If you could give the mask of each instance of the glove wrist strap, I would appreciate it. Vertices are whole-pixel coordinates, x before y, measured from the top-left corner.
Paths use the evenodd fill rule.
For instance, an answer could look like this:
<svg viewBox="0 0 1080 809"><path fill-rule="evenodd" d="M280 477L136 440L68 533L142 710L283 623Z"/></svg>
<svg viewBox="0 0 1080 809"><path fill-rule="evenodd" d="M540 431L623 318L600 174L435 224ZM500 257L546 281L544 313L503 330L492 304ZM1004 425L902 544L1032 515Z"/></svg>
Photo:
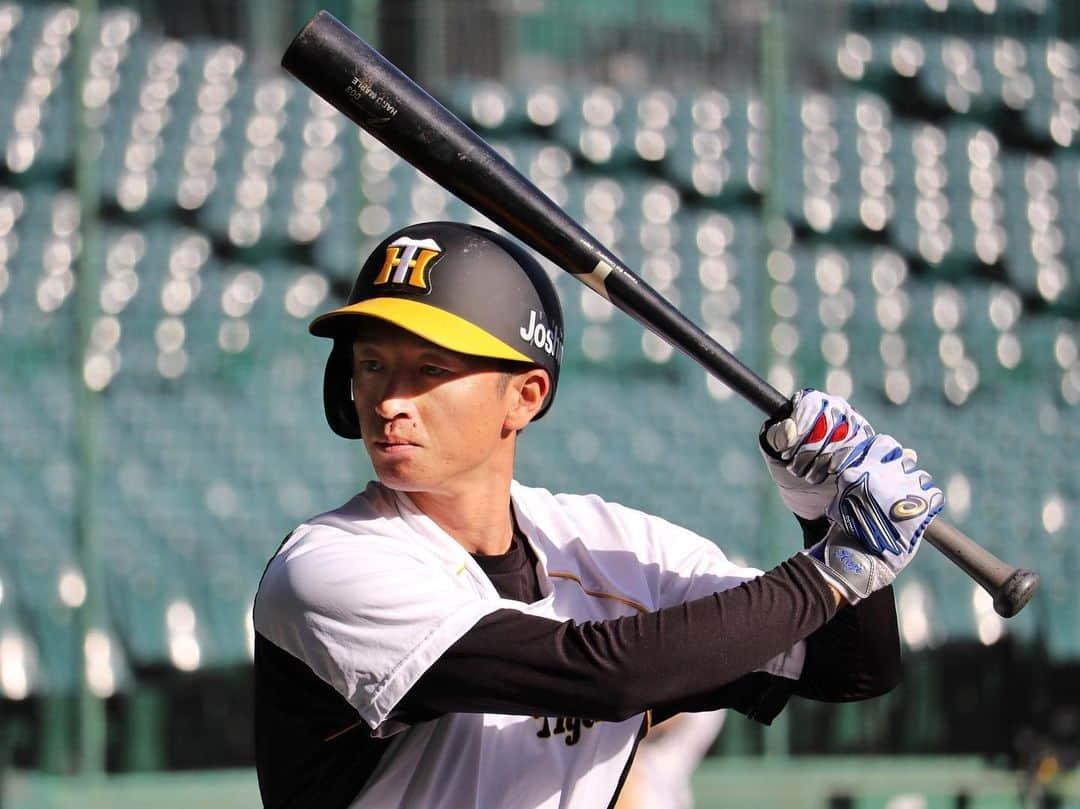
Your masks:
<svg viewBox="0 0 1080 809"><path fill-rule="evenodd" d="M833 525L823 539L809 549L801 552L812 560L827 582L839 588L850 603L856 603L871 594L878 586L878 560L861 548L858 542L843 531L840 527Z"/></svg>

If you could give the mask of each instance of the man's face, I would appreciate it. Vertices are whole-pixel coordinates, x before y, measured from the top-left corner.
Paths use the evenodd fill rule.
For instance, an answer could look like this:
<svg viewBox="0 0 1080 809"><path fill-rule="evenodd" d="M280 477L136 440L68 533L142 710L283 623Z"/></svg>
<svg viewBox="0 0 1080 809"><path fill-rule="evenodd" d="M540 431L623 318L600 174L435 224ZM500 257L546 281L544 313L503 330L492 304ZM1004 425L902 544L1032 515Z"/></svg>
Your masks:
<svg viewBox="0 0 1080 809"><path fill-rule="evenodd" d="M438 346L393 325L377 320L365 321L353 344L353 396L366 448L380 482L395 490L451 494L473 481L484 481L513 463L512 430L506 424L516 396L514 385L492 360L468 356Z"/></svg>

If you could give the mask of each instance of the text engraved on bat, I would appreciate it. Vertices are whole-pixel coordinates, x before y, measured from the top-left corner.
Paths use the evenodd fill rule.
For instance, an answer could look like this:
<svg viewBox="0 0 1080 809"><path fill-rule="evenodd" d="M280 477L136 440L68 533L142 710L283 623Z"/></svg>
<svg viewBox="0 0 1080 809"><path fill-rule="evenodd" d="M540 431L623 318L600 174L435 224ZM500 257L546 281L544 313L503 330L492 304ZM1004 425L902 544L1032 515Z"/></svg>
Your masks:
<svg viewBox="0 0 1080 809"><path fill-rule="evenodd" d="M367 124L377 126L386 124L398 114L398 107L391 102L387 96L375 89L369 81L354 76L345 89L345 94L354 101L367 113Z"/></svg>

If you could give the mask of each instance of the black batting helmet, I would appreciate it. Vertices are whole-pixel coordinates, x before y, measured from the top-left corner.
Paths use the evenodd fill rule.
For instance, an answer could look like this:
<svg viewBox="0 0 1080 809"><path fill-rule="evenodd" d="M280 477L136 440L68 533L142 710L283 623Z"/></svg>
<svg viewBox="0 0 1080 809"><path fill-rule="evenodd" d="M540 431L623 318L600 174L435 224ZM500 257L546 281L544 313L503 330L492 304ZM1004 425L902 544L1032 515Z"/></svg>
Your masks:
<svg viewBox="0 0 1080 809"><path fill-rule="evenodd" d="M536 418L540 418L552 404L558 379L564 336L562 309L552 282L535 258L512 240L484 228L452 222L432 222L408 226L386 237L365 261L345 305L315 318L308 328L313 335L334 339L324 378L324 405L329 426L340 436L353 439L362 437L352 398L352 339L359 317L371 317L387 321L440 346L463 354L526 363L546 369L551 379L551 390Z"/></svg>

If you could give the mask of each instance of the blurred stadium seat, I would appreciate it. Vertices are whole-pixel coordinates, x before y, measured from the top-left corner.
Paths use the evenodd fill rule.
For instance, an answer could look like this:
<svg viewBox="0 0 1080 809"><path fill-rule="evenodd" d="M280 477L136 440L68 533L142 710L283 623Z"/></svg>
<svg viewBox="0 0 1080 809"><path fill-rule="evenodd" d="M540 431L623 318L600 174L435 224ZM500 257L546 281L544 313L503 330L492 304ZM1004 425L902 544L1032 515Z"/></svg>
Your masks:
<svg viewBox="0 0 1080 809"><path fill-rule="evenodd" d="M781 164L786 217L799 236L786 247L767 246L755 209L767 178L763 100L743 92L457 82L446 100L663 294L738 352L768 341L773 381L788 391L799 381L849 395L919 445L958 408L966 435L947 433L927 445L930 466L968 471L969 499L984 497L996 481L980 470L1010 467L1005 455L973 434L1003 419L997 401L1064 425L1048 442L1075 447L1077 253L1068 223L1080 206L1076 155L1016 151L993 132L996 105L1022 111L1033 139L1069 146L1071 136L1046 108L1073 91L1076 54L1066 43L993 38L977 41L904 34L869 24L841 41L837 63L848 78L882 92L805 93L790 99L782 123L789 148ZM102 15L93 100L102 110L103 287L88 381L103 393L105 473L99 483L112 616L135 662L177 661L170 626L187 626L202 664L225 664L245 656L244 619L261 564L293 522L345 495L363 475L351 453L324 434L317 405L323 348L304 335L303 321L349 281L368 246L402 220L470 217L466 208L288 80L253 76L240 49L221 42L180 43L143 30L135 13L118 8ZM603 300L558 275L569 324L564 414L620 400L632 383L636 415L616 413L586 429L555 413L522 448L525 475L571 489L590 468L609 469L602 493L666 513L708 533L718 508L731 515L732 541L748 558L755 556L754 522L761 478L753 459L753 414ZM19 377L39 384L6 386L2 429L6 475L25 481L25 470L60 464L72 486L71 399L61 372L34 365L34 352L73 352L70 335L76 201L58 182L73 158L60 82L74 22L68 10L9 6L3 15L5 88L13 113L0 122L8 147L1 341L19 354ZM977 612L938 563L926 563L926 596L948 600L944 636L977 635ZM47 569L16 554L7 560L30 604L72 561L70 530L57 529ZM917 81L928 110L949 108L947 120L914 121L890 109L890 73ZM1024 516L1030 557L1058 529L1033 512ZM707 438L691 428L701 411L724 412ZM641 468L672 486L654 498L639 485ZM62 646L32 620L28 629L43 649ZM967 506L973 531L990 530L978 503ZM1072 625L1052 632L1056 648L1072 650ZM891 12L898 4L864 3L852 16ZM1015 548L991 532L981 538L1002 553ZM726 484L717 492L700 489L719 472ZM1067 316L1052 327L1046 307ZM999 13L1034 13L1007 3ZM1045 492L1033 480L1036 512ZM70 688L70 677L39 681ZM304 255L318 270L292 262Z"/></svg>

